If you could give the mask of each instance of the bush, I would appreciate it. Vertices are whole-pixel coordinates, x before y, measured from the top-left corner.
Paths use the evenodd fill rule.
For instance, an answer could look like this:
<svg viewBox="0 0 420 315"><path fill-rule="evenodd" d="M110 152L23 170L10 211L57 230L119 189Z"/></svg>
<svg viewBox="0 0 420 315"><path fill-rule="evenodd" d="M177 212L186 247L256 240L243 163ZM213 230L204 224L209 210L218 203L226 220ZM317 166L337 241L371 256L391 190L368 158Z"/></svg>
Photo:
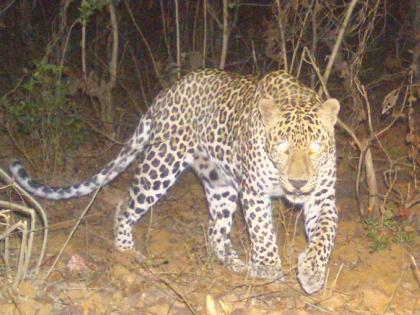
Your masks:
<svg viewBox="0 0 420 315"><path fill-rule="evenodd" d="M24 81L17 88L14 92L0 99L0 104L6 119L5 125L9 135L13 137L15 142L19 144L21 149L34 149L36 153L35 164L39 162L44 163L43 168L50 162L61 164L65 153L75 148L83 141L85 128L80 116L80 109L71 97L69 92L71 81L62 78L63 69L58 66L35 61L33 69Z"/></svg>

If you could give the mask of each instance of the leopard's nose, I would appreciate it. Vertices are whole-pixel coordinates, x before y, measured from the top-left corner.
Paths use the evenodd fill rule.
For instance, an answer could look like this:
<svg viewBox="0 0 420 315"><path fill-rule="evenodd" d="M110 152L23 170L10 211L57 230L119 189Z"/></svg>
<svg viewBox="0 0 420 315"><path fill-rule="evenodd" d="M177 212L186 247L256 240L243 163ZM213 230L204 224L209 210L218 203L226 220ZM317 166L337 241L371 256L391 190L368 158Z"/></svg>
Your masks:
<svg viewBox="0 0 420 315"><path fill-rule="evenodd" d="M289 180L289 182L294 188L298 190L302 188L307 182L307 180Z"/></svg>

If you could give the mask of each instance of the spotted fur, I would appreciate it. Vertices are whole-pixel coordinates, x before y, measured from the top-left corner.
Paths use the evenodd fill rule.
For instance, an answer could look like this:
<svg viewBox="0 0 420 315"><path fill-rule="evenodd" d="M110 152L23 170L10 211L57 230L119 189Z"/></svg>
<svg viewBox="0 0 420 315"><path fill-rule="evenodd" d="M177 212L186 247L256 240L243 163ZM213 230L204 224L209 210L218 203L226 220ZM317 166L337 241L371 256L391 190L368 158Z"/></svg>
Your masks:
<svg viewBox="0 0 420 315"><path fill-rule="evenodd" d="M338 102L333 99L322 102L314 91L301 85L295 78L282 71L273 72L261 79L213 70L203 70L188 74L168 89L161 92L143 117L130 140L124 145L118 156L96 175L82 183L64 188L41 185L32 180L18 161L11 164L11 171L19 183L32 194L49 199L62 199L83 196L105 185L125 169L139 154L143 154L135 176L135 181L129 192L129 201L115 217L115 247L122 251L134 249L132 227L167 191L186 168L192 167L202 181L209 207L210 216L208 236L211 249L221 262L235 272L247 272L248 276L272 279L279 279L283 276L273 224L271 198L281 196L294 203L303 204L306 232L310 246L298 257L297 276L304 290L309 293L316 292L323 286L327 263L334 243L337 224L337 213L335 205L335 185L336 179L334 126L339 108ZM252 254L249 263L243 262L232 246L230 237L233 218L240 202L252 243Z"/></svg>

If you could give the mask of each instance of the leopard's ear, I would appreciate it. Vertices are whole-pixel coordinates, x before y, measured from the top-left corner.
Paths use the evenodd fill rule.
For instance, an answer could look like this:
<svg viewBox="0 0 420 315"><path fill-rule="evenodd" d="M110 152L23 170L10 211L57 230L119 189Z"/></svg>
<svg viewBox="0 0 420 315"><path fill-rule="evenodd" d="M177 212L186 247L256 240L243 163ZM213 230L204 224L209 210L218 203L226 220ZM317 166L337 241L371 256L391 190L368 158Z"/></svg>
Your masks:
<svg viewBox="0 0 420 315"><path fill-rule="evenodd" d="M334 131L334 127L337 121L338 115L338 113L340 109L340 104L338 100L334 98L329 98L331 99L326 100L321 106L318 112L322 123L326 127L328 131L332 132Z"/></svg>
<svg viewBox="0 0 420 315"><path fill-rule="evenodd" d="M261 97L258 103L259 110L262 118L263 124L267 127L269 127L273 125L277 120L277 119L280 115L280 109L271 96L261 96Z"/></svg>

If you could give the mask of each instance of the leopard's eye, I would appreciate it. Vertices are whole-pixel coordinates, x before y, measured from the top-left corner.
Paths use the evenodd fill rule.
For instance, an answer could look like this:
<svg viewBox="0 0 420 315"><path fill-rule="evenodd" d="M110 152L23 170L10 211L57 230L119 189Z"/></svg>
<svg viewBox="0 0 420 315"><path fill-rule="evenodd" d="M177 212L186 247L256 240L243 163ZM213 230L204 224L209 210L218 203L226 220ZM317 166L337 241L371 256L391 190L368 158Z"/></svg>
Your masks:
<svg viewBox="0 0 420 315"><path fill-rule="evenodd" d="M280 142L276 145L277 150L283 153L286 153L287 155L289 147L289 143L285 140Z"/></svg>
<svg viewBox="0 0 420 315"><path fill-rule="evenodd" d="M322 148L322 146L321 142L317 141L313 141L310 145L310 153L315 154L320 152Z"/></svg>

